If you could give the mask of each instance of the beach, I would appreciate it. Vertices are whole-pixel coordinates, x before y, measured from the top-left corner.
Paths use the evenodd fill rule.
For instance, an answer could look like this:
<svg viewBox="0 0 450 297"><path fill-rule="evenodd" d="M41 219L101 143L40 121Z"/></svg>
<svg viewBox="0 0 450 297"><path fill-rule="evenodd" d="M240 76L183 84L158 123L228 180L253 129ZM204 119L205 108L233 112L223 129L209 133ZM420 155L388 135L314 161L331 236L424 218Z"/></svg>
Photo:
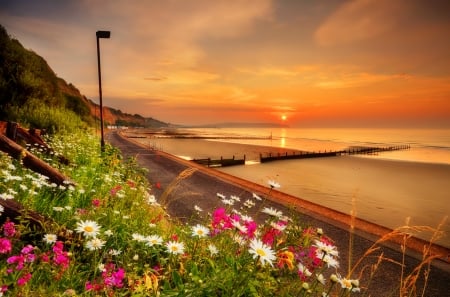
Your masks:
<svg viewBox="0 0 450 297"><path fill-rule="evenodd" d="M277 181L281 186L280 191L347 214L353 213L360 218L393 229L404 225L437 227L450 212L449 200L450 178L450 165L401 161L384 159L379 156L347 156L294 160L286 160L261 164L256 163L260 154L293 152L291 149L197 139L151 138L134 138L139 142L150 148L162 151L185 159L196 158L242 158L246 155L247 165L215 168L218 170L265 186L269 180ZM439 239L436 243L450 248L450 225L447 221L441 228L448 235ZM416 235L420 238L429 240L432 233L424 232Z"/></svg>

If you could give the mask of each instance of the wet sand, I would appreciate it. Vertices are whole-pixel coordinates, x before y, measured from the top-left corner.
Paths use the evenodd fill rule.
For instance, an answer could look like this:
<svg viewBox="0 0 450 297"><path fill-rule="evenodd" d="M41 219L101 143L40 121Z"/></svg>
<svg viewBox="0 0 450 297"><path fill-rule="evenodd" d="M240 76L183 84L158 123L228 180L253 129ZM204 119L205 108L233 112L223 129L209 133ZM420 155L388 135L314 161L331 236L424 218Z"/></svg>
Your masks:
<svg viewBox="0 0 450 297"><path fill-rule="evenodd" d="M347 156L294 160L286 160L268 163L250 165L259 159L259 155L290 153L294 150L280 148L195 139L149 138L136 138L135 140L151 148L163 151L186 159L199 158L210 158L214 159L235 157L239 159L246 157L247 165L217 168L217 170L266 186L268 180L276 180L282 185L280 191L347 214L354 211L359 218L393 229L405 225L408 218L410 225L436 227L450 212L450 165L409 162L386 160L379 156L366 157L356 156ZM441 229L446 232L446 236L436 242L450 248L450 224L448 219ZM430 240L431 232L417 233L418 238Z"/></svg>

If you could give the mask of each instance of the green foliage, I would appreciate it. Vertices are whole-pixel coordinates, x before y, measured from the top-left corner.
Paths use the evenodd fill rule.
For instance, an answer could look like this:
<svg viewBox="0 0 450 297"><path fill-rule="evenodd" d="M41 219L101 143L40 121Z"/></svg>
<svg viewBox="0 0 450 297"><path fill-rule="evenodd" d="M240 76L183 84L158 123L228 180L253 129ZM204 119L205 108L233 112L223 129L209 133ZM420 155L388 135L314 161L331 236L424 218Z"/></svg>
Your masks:
<svg viewBox="0 0 450 297"><path fill-rule="evenodd" d="M60 95L56 76L42 57L38 56L34 52L24 49L19 41L10 38L4 28L0 25L0 61L1 65L0 72L0 105L9 105L7 104L19 105L23 104L30 98L38 98L47 104L56 105L60 104L58 98Z"/></svg>
<svg viewBox="0 0 450 297"><path fill-rule="evenodd" d="M68 110L63 107L58 107L50 106L36 99L32 99L20 106L12 105L6 107L5 110L7 112L9 120L18 122L22 125L34 128L44 129L49 133L54 133L60 131L65 131L67 132L74 131L81 128L85 128L86 124L82 121L80 117L72 111Z"/></svg>

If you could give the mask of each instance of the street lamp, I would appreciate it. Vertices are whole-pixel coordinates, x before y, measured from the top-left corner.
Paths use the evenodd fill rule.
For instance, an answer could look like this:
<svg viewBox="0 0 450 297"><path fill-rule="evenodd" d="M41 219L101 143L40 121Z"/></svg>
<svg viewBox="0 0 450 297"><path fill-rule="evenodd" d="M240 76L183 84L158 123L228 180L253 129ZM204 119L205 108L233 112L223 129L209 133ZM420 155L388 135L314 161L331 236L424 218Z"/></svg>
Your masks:
<svg viewBox="0 0 450 297"><path fill-rule="evenodd" d="M99 39L102 38L110 38L110 31L97 31L96 33L97 47L98 70L99 88L99 93L100 113L101 134L101 150L103 153L105 144L104 138L103 117L103 110L102 97L101 76L100 58L100 54Z"/></svg>

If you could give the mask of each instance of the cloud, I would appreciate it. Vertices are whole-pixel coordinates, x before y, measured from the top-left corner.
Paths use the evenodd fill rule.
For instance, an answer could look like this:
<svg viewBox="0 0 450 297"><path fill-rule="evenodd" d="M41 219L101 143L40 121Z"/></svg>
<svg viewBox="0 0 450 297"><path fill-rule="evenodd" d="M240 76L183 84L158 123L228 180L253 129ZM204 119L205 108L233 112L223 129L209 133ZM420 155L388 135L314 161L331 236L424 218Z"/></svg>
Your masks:
<svg viewBox="0 0 450 297"><path fill-rule="evenodd" d="M339 44L351 43L357 41L363 41L382 34L393 28L406 7L404 0L393 1L389 0L353 0L344 4L330 16L325 21L316 31L314 36L316 41L319 45L327 46Z"/></svg>

